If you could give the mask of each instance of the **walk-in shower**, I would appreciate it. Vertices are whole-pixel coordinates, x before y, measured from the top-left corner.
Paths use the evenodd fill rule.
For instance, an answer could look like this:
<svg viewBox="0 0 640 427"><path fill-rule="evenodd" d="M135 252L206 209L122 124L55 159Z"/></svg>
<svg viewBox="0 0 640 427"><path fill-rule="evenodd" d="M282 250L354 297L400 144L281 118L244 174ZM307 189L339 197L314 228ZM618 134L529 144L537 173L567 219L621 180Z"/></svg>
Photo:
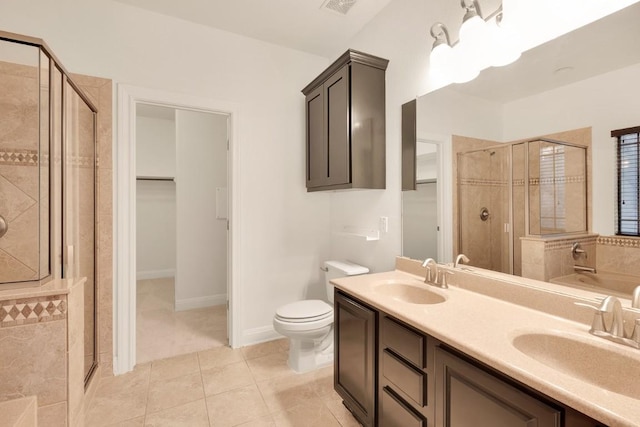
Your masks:
<svg viewBox="0 0 640 427"><path fill-rule="evenodd" d="M457 153L458 235L458 252L466 254L475 266L502 272L521 275L521 237L583 232L587 231L587 178L586 147L555 140L541 138L529 141L497 145L482 149Z"/></svg>
<svg viewBox="0 0 640 427"><path fill-rule="evenodd" d="M0 290L11 290L19 288L36 288L56 279L86 278L84 290L84 377L88 380L97 365L95 300L96 280L95 250L96 242L96 144L97 132L96 119L97 109L42 40L0 31ZM40 307L23 304L29 309L15 315L18 320L28 322L40 315ZM52 317L56 311L50 306Z"/></svg>

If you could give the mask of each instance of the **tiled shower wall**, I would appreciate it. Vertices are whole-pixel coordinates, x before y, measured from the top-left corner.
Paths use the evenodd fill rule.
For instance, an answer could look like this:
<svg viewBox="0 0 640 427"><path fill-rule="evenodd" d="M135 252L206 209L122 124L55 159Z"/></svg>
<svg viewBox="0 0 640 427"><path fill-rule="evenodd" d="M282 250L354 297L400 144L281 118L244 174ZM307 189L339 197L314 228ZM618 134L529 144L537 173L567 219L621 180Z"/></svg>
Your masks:
<svg viewBox="0 0 640 427"><path fill-rule="evenodd" d="M0 103L0 201L0 212L9 226L7 234L0 240L0 283L37 280L39 272L39 249L38 222L40 201L39 186L39 166L41 161L45 162L49 159L39 159L38 152L39 130L39 95L38 70L34 67L0 62L0 91L3 95L2 100L12 101Z"/></svg>
<svg viewBox="0 0 640 427"><path fill-rule="evenodd" d="M546 239L535 237L522 238L523 264L523 277L546 281L574 273L574 265L590 267L602 272L610 272L640 276L640 238L617 236L600 236L594 234L586 236L565 236L560 238ZM571 246L578 241L585 253L574 259L571 253Z"/></svg>

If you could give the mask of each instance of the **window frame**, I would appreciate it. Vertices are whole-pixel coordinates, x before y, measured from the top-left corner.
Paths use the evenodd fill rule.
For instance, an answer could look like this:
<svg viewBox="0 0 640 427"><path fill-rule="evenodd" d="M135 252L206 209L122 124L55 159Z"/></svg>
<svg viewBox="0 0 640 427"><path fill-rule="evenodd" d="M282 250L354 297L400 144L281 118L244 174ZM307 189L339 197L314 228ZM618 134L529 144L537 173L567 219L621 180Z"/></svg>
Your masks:
<svg viewBox="0 0 640 427"><path fill-rule="evenodd" d="M611 137L616 137L616 190L615 234L621 236L640 237L640 126L626 128L611 131ZM635 199L636 209L634 222L636 222L636 233L623 232L622 202L623 204L622 189L623 185L622 178L622 163L623 157L622 150L623 137L635 134L636 138L635 144L636 145L635 176L636 192ZM623 221L629 221L628 219Z"/></svg>

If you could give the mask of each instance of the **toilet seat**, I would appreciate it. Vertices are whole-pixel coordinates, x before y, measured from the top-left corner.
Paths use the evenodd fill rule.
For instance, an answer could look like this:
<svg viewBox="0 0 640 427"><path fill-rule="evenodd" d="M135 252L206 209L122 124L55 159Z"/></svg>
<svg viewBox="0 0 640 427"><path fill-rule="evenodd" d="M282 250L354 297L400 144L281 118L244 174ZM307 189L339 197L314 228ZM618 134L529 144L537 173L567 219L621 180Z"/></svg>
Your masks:
<svg viewBox="0 0 640 427"><path fill-rule="evenodd" d="M279 321L287 323L310 323L327 319L333 318L333 310L332 306L321 300L304 300L291 303L278 308L275 316Z"/></svg>

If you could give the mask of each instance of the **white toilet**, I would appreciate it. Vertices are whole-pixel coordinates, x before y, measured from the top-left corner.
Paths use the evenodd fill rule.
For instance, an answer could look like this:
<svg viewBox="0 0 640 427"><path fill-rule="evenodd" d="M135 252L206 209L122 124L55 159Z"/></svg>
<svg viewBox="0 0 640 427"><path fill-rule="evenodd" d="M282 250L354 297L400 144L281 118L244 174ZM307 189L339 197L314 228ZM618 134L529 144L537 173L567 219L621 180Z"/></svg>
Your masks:
<svg viewBox="0 0 640 427"><path fill-rule="evenodd" d="M290 338L290 345L288 363L290 368L299 373L313 370L331 364L333 360L333 326L334 316L333 312L334 292L330 280L341 277L365 274L369 272L368 268L352 263L344 261L326 261L324 265L326 290L329 304L322 300L307 300L299 301L285 305L277 309L273 322L274 329L279 333Z"/></svg>

